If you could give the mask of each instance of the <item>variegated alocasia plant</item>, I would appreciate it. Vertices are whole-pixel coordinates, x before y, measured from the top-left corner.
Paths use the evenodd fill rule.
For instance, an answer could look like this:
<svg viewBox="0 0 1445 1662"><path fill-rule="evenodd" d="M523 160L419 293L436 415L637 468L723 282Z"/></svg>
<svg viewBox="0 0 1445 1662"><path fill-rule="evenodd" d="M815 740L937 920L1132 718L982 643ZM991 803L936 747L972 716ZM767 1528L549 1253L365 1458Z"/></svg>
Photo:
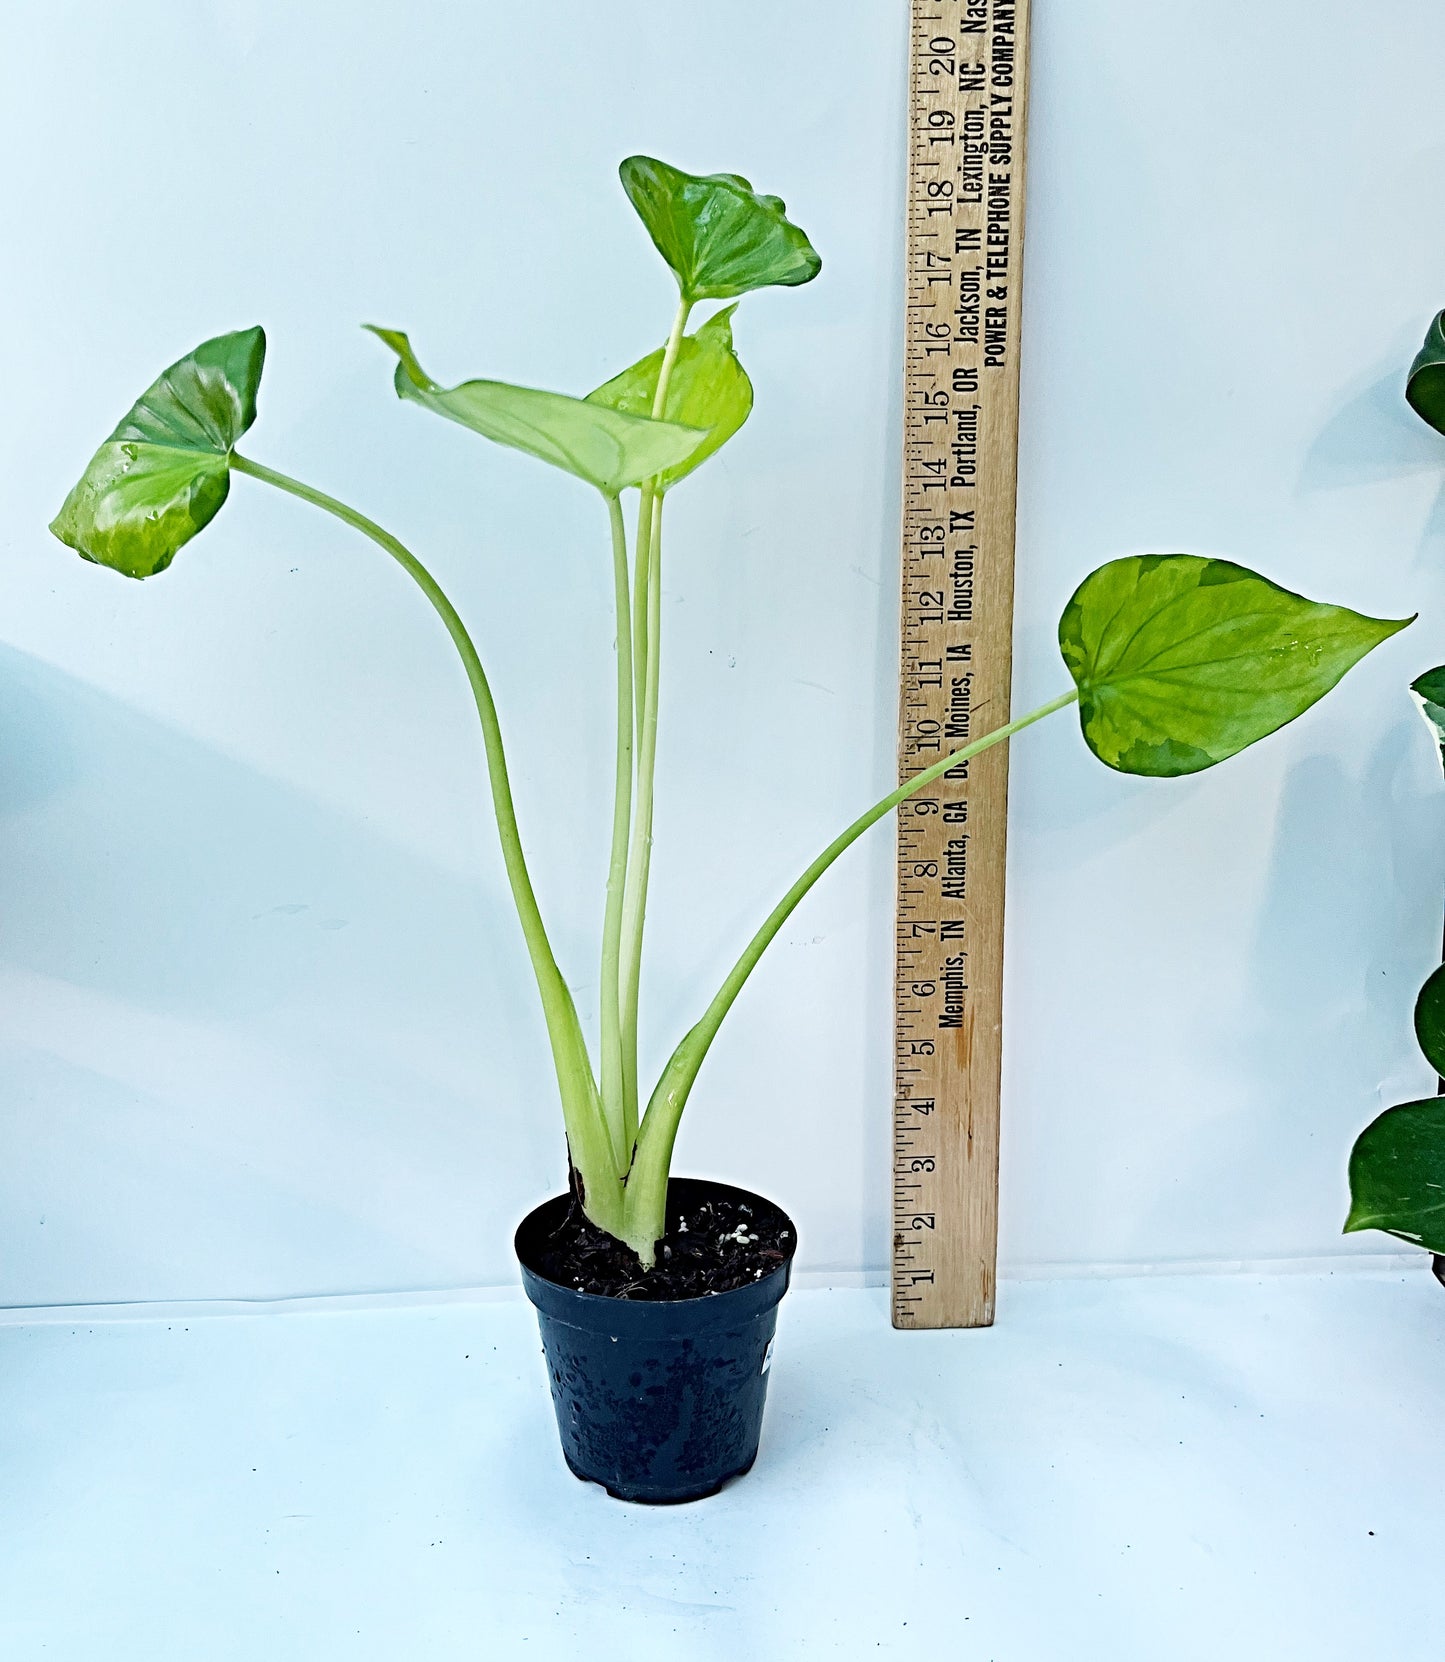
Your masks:
<svg viewBox="0 0 1445 1662"><path fill-rule="evenodd" d="M1163 777L1193 773L1227 758L1305 711L1371 648L1405 625L1309 601L1229 562L1179 554L1118 558L1088 576L1064 609L1058 638L1073 684L1058 697L945 757L876 802L819 853L757 929L696 1024L681 1038L649 1093L638 1076L638 1011L652 835L659 681L664 508L668 495L745 423L753 393L731 332L739 298L764 287L805 285L821 262L778 198L759 194L738 175L694 176L643 156L622 163L622 185L678 284L678 305L664 344L583 398L475 379L447 389L430 378L400 330L374 330L396 356L395 388L400 397L564 471L597 490L610 527L616 614L616 754L610 866L601 923L600 1052L595 1064L553 949L525 859L492 692L474 643L437 581L406 546L355 509L241 454L236 445L252 426L266 343L259 327L209 340L172 366L142 396L92 460L52 526L58 536L85 556L135 578L156 574L220 509L237 472L337 516L381 547L409 574L439 614L459 653L475 697L504 864L546 1017L575 1187L590 1218L651 1264L664 1222L668 1176L679 1120L709 1048L754 966L816 880L868 828L942 773L1057 710L1078 703L1086 745L1116 770ZM639 493L630 551L622 495ZM689 334L697 307L725 301Z"/></svg>

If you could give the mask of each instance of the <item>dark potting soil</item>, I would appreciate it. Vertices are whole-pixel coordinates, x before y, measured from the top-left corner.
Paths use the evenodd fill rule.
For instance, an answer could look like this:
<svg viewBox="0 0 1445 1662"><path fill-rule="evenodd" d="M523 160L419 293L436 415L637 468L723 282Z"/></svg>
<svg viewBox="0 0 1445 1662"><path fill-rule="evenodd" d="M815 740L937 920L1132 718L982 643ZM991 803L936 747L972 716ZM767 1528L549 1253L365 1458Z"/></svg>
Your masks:
<svg viewBox="0 0 1445 1662"><path fill-rule="evenodd" d="M789 1220L781 1210L761 1199L724 1194L678 1207L669 1204L667 1231L659 1244L655 1268L644 1270L638 1257L628 1246L594 1226L574 1199L556 1233L537 1246L532 1267L547 1280L587 1293L643 1301L679 1300L726 1292L759 1280L780 1267L791 1255L795 1245Z"/></svg>

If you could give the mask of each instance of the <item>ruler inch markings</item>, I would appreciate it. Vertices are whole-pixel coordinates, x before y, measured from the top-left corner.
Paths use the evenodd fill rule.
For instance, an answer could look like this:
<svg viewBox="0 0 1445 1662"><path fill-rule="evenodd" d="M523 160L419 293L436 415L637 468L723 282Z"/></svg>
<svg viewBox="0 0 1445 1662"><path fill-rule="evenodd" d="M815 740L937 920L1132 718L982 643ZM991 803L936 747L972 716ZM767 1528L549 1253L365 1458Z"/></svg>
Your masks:
<svg viewBox="0 0 1445 1662"><path fill-rule="evenodd" d="M1010 694L1028 31L1028 0L913 0L910 19L899 759L901 780L1007 720ZM1008 747L1000 746L954 769L899 809L896 880L894 1097L892 1116L892 1320L901 1328L978 1327L994 1320Z"/></svg>

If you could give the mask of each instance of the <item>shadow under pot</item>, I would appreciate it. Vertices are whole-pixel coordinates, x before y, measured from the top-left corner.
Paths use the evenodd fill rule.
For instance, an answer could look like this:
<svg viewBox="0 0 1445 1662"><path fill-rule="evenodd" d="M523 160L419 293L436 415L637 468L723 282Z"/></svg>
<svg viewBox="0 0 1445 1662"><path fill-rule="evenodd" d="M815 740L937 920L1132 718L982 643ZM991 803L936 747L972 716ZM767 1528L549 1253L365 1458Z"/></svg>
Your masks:
<svg viewBox="0 0 1445 1662"><path fill-rule="evenodd" d="M738 1220L735 1231L714 1243L720 1263L731 1260L731 1277L748 1276L744 1284L684 1297L648 1295L642 1273L614 1297L566 1285L567 1252L559 1247L579 1218L571 1195L556 1196L531 1212L516 1231L514 1244L527 1297L536 1306L564 1457L575 1476L601 1484L617 1499L657 1504L701 1499L750 1469L757 1455L779 1302L787 1289L797 1236L792 1221L777 1205L746 1190L705 1180L673 1178L669 1185L666 1243L675 1239L695 1263L700 1229L717 1231L717 1219Z"/></svg>

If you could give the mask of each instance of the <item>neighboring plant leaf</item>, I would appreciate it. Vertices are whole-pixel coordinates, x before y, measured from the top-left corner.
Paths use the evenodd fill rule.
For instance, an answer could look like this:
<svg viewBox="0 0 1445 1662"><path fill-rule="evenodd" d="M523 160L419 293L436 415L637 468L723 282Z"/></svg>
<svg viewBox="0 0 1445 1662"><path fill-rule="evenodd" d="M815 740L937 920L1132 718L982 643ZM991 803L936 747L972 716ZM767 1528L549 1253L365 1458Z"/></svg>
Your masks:
<svg viewBox="0 0 1445 1662"><path fill-rule="evenodd" d="M1434 971L1424 984L1417 998L1414 1015L1415 1033L1424 1056L1437 1075L1445 1078L1445 964Z"/></svg>
<svg viewBox="0 0 1445 1662"><path fill-rule="evenodd" d="M1411 691L1415 696L1421 712L1431 730L1438 748L1443 769L1445 766L1445 665L1426 672L1411 683Z"/></svg>
<svg viewBox="0 0 1445 1662"><path fill-rule="evenodd" d="M706 436L685 461L663 472L658 482L665 491L719 449L742 426L752 408L753 387L733 349L731 322L736 303L715 314L692 335L682 338L668 384L664 419L696 428L707 428ZM660 348L589 394L588 401L632 414L651 415L664 353Z"/></svg>
<svg viewBox="0 0 1445 1662"><path fill-rule="evenodd" d="M1391 1108L1377 1118L1357 1139L1349 1163L1351 1206L1344 1228L1346 1232L1377 1228L1436 1253L1445 1253L1445 1097L1434 1097Z"/></svg>
<svg viewBox="0 0 1445 1662"><path fill-rule="evenodd" d="M255 420L257 391L265 358L265 331L257 327L212 338L169 367L144 393L92 458L49 529L85 557L137 579L165 570L178 550L216 515L229 493L229 451Z"/></svg>
<svg viewBox="0 0 1445 1662"><path fill-rule="evenodd" d="M1438 432L1445 433L1445 311L1441 311L1432 321L1421 349L1413 361L1407 377L1406 399L1417 414Z"/></svg>
<svg viewBox="0 0 1445 1662"><path fill-rule="evenodd" d="M404 332L366 326L398 355L395 383L398 396L417 403L500 444L523 451L583 479L610 495L649 478L689 457L706 435L700 430L622 412L578 398L492 381L474 380L451 389L442 389L423 372Z"/></svg>
<svg viewBox="0 0 1445 1662"><path fill-rule="evenodd" d="M783 200L755 192L746 178L728 174L693 176L647 156L630 156L619 165L622 184L657 248L677 278L684 300L727 299L767 286L797 286L816 277L822 263L801 229L787 220Z"/></svg>
<svg viewBox="0 0 1445 1662"><path fill-rule="evenodd" d="M1228 758L1301 714L1329 690L1367 652L1413 620L1380 620L1302 598L1233 563L1184 555L1154 555L1114 560L1087 577L1063 612L1059 628L1060 649L1079 689L1083 737L1100 761L1123 772L1164 777L1193 773Z"/></svg>

